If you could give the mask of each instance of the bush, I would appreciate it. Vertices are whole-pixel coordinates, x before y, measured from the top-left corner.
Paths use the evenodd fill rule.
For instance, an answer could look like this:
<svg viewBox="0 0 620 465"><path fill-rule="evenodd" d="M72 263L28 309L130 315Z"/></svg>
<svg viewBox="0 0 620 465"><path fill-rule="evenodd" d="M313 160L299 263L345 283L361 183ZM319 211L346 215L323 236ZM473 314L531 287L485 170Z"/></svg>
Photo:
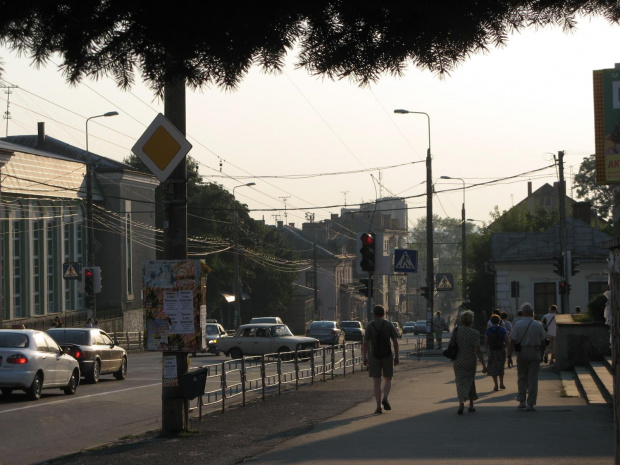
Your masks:
<svg viewBox="0 0 620 465"><path fill-rule="evenodd" d="M588 309L588 312L591 317L593 321L605 321L604 313L605 311L605 307L607 302L607 298L602 294L595 296L587 305Z"/></svg>

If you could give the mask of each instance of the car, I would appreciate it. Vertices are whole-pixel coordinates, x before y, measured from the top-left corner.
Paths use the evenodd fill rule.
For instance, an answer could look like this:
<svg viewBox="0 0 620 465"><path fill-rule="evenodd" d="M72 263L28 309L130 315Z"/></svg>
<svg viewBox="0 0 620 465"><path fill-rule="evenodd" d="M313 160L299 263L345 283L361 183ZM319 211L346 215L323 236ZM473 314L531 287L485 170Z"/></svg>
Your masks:
<svg viewBox="0 0 620 465"><path fill-rule="evenodd" d="M0 329L0 391L5 396L10 396L14 390L23 390L31 400L39 400L43 389L61 388L67 396L75 394L80 378L80 369L78 361L67 353L45 332L33 330L16 330Z"/></svg>
<svg viewBox="0 0 620 465"><path fill-rule="evenodd" d="M345 340L345 333L341 328L337 321L329 321L321 320L319 321L313 321L306 332L307 337L313 337L319 340L321 344L334 345L344 344Z"/></svg>
<svg viewBox="0 0 620 465"><path fill-rule="evenodd" d="M422 334L426 334L427 322L424 320L419 321L415 322L414 329L413 331L414 335Z"/></svg>
<svg viewBox="0 0 620 465"><path fill-rule="evenodd" d="M363 341L365 330L363 324L359 321L341 321L340 324L341 329L344 331L346 340L355 341Z"/></svg>
<svg viewBox="0 0 620 465"><path fill-rule="evenodd" d="M255 317L250 320L250 323L269 323L284 324L280 317Z"/></svg>
<svg viewBox="0 0 620 465"><path fill-rule="evenodd" d="M206 323L204 333L207 352L215 355L219 355L220 351L218 347L218 343L222 338L229 337L228 333L220 324L216 323Z"/></svg>
<svg viewBox="0 0 620 465"><path fill-rule="evenodd" d="M247 356L261 355L292 352L296 350L307 350L318 348L320 344L318 340L314 338L299 336L295 336L286 325L282 324L264 323L252 323L241 325L237 330L234 336L223 338L218 341L218 349L226 355L234 359L238 359Z"/></svg>
<svg viewBox="0 0 620 465"><path fill-rule="evenodd" d="M403 334L409 333L413 333L414 331L415 322L411 321L409 321L405 323L402 328Z"/></svg>
<svg viewBox="0 0 620 465"><path fill-rule="evenodd" d="M392 322L392 323L396 330L398 339L399 338L402 338L403 334L403 332L401 328L399 323L397 322Z"/></svg>
<svg viewBox="0 0 620 465"><path fill-rule="evenodd" d="M80 372L87 382L94 384L99 382L101 375L112 374L118 381L126 378L128 363L127 352L104 331L98 328L51 328L46 331L54 340L79 362Z"/></svg>

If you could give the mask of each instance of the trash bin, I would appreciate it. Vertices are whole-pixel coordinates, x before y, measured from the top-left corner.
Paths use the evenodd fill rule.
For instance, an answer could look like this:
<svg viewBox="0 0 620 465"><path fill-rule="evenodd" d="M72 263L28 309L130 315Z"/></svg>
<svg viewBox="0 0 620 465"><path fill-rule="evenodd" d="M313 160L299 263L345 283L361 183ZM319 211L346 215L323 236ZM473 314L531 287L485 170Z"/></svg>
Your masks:
<svg viewBox="0 0 620 465"><path fill-rule="evenodd" d="M208 367L200 368L183 374L180 380L181 390L182 388L183 397L192 400L202 395L203 395L205 389L207 376L208 376Z"/></svg>

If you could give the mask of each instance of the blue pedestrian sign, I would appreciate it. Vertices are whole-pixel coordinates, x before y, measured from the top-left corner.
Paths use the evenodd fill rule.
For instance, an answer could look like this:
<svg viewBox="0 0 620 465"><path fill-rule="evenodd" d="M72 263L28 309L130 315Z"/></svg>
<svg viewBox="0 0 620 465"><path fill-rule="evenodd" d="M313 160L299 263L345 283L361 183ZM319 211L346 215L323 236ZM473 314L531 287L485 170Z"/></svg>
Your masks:
<svg viewBox="0 0 620 465"><path fill-rule="evenodd" d="M453 290L454 286L454 281L452 273L437 273L436 276L436 289L439 291L449 291Z"/></svg>
<svg viewBox="0 0 620 465"><path fill-rule="evenodd" d="M402 249L395 249L394 254L394 271L397 272L413 273L417 273L418 259L418 250Z"/></svg>

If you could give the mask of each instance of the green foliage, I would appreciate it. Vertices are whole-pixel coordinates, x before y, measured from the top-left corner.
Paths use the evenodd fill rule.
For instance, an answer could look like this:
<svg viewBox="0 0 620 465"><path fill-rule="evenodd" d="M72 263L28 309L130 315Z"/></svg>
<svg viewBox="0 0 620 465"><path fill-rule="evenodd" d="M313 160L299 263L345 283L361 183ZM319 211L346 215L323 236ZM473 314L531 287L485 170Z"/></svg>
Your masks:
<svg viewBox="0 0 620 465"><path fill-rule="evenodd" d="M579 168L579 172L574 177L574 181L576 188L577 197L590 201L595 210L600 217L607 220L611 219L614 202L614 187L610 185L600 184L596 182L595 158L593 156L584 158Z"/></svg>
<svg viewBox="0 0 620 465"><path fill-rule="evenodd" d="M296 254L285 247L280 234L273 228L268 228L251 218L245 206L234 200L233 195L217 183L203 183L198 174L198 164L192 157L187 158L188 237L197 239L198 246L191 240L189 250L199 258L204 258L211 269L207 279L207 305L208 317L220 320L228 328L232 324L233 304L226 302L222 294L233 294L234 270L234 239L235 233L234 212L237 211L239 232L238 237L241 249L249 252L240 254L240 275L243 290L250 295L250 299L241 302L241 310L242 322L247 322L252 316L282 316L288 307L294 294L293 283L297 277L295 273L271 268L270 262L261 257L273 257L278 260L297 260ZM146 167L134 154L123 161L141 171L148 171ZM162 229L163 215L159 207L155 218L158 228ZM219 241L217 246L213 249L199 245L211 241ZM162 196L160 185L155 196L160 204Z"/></svg>
<svg viewBox="0 0 620 465"><path fill-rule="evenodd" d="M604 313L607 301L607 297L602 294L596 296L587 304L588 312L593 321L605 321Z"/></svg>
<svg viewBox="0 0 620 465"><path fill-rule="evenodd" d="M401 75L408 64L443 74L449 73L473 54L506 44L510 35L527 27L553 25L571 29L579 16L600 15L615 23L620 17L616 3L608 0L549 0L544 2L483 0L472 2L453 2L448 10L443 2L363 1L326 0L262 2L212 2L176 1L173 6L156 2L93 0L64 0L59 2L46 0L31 0L27 2L4 2L0 22L0 44L30 57L36 66L59 57L61 70L73 84L88 76L97 78L110 75L122 88L132 86L136 73L161 96L166 83L178 78L185 80L190 88L217 86L230 89L238 85L255 64L267 72L280 71L286 62L285 58L294 48L298 53L297 65L312 74L335 79L350 79L364 86L386 74Z"/></svg>

